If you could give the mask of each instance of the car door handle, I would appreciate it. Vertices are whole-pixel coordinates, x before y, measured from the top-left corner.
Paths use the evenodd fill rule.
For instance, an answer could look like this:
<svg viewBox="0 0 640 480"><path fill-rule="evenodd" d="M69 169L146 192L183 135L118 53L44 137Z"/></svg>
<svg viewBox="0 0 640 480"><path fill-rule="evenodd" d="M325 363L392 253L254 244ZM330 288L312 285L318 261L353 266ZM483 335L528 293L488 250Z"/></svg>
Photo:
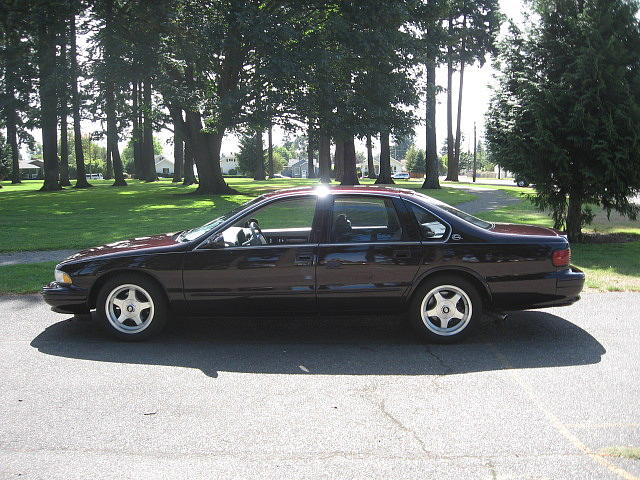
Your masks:
<svg viewBox="0 0 640 480"><path fill-rule="evenodd" d="M308 266L313 264L314 256L310 254L301 254L303 255L298 255L295 260L295 264L298 265L304 266Z"/></svg>
<svg viewBox="0 0 640 480"><path fill-rule="evenodd" d="M411 252L408 250L394 250L393 253L393 257L401 259L399 258L406 259L411 258Z"/></svg>

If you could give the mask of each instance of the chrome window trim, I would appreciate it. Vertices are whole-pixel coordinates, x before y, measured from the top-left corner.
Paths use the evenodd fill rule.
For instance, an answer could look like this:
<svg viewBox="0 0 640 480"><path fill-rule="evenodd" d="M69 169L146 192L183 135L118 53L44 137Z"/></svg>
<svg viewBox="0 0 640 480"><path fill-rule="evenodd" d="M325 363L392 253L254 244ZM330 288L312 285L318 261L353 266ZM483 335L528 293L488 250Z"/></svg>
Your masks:
<svg viewBox="0 0 640 480"><path fill-rule="evenodd" d="M210 232L205 237L196 247L192 248L191 252L197 250L205 244L209 237L218 233L226 228L231 224L246 214L253 212L262 207L280 200L284 200L299 197L303 197L307 196L311 197L315 197L317 202L317 199L318 195L310 192L295 192L295 193L284 195L281 197L271 198L267 198L263 201L252 206L250 210L245 209L233 216ZM226 249L233 248L247 248L245 247L225 247ZM315 211L314 213L314 219L315 217ZM316 210L317 208L317 203L316 204Z"/></svg>
<svg viewBox="0 0 640 480"><path fill-rule="evenodd" d="M263 201L254 205L250 211L244 210L231 217L226 221L204 236L204 237L191 251L199 250L205 244L209 237L218 233L243 216L247 213L250 213L270 203L280 200L305 196L314 197L318 200L320 198L319 193L315 190L300 192L292 192L289 194L284 194L280 197L272 198L267 198ZM400 193L382 192L378 193L366 192L343 192L344 195L356 195L383 196L393 198L400 198ZM333 195L340 194L340 191L333 191L329 190L326 195ZM224 247L227 248L247 248L245 247Z"/></svg>
<svg viewBox="0 0 640 480"><path fill-rule="evenodd" d="M421 244L443 244L448 242L452 235L453 229L450 223L441 218L441 216L437 215L431 210L409 199L403 198L404 201L412 204L419 208L421 208L425 210L431 214L440 221L448 227L448 235L446 239L430 241L421 239ZM409 212L412 214L413 216L413 212Z"/></svg>
<svg viewBox="0 0 640 480"><path fill-rule="evenodd" d="M409 241L384 241L382 242L356 242L348 243L344 242L340 243L321 243L317 245L320 247L341 246L358 246L373 245L371 246L380 245L385 245L414 246L420 246L423 244L421 242Z"/></svg>

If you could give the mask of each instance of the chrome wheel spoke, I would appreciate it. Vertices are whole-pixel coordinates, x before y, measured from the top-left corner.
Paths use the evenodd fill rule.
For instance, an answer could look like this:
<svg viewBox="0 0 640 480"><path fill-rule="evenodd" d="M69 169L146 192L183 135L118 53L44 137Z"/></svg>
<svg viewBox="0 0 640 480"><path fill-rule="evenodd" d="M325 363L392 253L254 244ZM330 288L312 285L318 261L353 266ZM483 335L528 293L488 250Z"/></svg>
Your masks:
<svg viewBox="0 0 640 480"><path fill-rule="evenodd" d="M456 305L454 312L454 317L456 318L460 318L460 319L464 318L465 314L465 312L461 311L459 307Z"/></svg>
<svg viewBox="0 0 640 480"><path fill-rule="evenodd" d="M113 305L117 306L121 311L123 311L125 307L125 304L126 300L118 299L119 298L114 298L112 301Z"/></svg>
<svg viewBox="0 0 640 480"><path fill-rule="evenodd" d="M151 303L149 302L138 302L136 308L137 311L141 312L146 309L151 308Z"/></svg>
<svg viewBox="0 0 640 480"><path fill-rule="evenodd" d="M440 327L444 329L448 328L449 322L450 322L450 318L448 317L444 318L440 318L440 323L441 323Z"/></svg>
<svg viewBox="0 0 640 480"><path fill-rule="evenodd" d="M462 299L462 296L458 293L454 293L454 294L449 300L451 303L456 304Z"/></svg>

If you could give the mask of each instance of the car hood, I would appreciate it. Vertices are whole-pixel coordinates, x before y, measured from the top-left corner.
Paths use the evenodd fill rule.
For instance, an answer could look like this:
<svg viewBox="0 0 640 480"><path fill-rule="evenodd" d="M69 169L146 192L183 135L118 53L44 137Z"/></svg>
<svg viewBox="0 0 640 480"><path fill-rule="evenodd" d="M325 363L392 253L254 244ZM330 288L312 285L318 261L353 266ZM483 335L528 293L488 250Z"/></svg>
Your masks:
<svg viewBox="0 0 640 480"><path fill-rule="evenodd" d="M131 252L137 252L145 250L153 250L176 246L181 243L175 240L177 234L173 233L164 234L144 237L139 237L111 243L86 249L68 257L65 261L75 261L88 259L94 257Z"/></svg>
<svg viewBox="0 0 640 480"><path fill-rule="evenodd" d="M491 231L497 233L505 234L524 235L547 236L557 237L561 235L559 232L553 229L544 227L523 224L519 224L497 223L492 227Z"/></svg>

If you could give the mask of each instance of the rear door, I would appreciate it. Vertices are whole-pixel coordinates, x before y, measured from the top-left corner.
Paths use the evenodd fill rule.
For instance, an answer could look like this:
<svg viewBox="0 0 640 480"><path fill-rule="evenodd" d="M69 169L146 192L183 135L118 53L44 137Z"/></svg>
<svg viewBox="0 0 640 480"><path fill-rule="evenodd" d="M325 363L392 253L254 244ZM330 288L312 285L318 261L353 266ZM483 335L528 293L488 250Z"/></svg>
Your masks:
<svg viewBox="0 0 640 480"><path fill-rule="evenodd" d="M408 225L409 213L401 200L397 197L360 194L334 195L328 202L324 224L323 239L318 248L318 261L316 273L318 306L321 312L330 313L395 310L402 306L403 296L412 283L417 272L421 257L421 245L417 237L416 229Z"/></svg>

